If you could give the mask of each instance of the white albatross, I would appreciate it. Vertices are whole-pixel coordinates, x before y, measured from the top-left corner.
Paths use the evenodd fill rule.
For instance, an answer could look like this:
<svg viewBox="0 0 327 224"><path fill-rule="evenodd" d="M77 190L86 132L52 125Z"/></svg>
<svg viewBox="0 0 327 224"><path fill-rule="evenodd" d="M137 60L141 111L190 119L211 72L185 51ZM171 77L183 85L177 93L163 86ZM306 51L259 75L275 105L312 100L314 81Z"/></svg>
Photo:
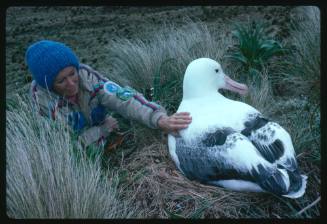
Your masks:
<svg viewBox="0 0 327 224"><path fill-rule="evenodd" d="M196 180L204 184L216 185L236 191L267 192L277 195L292 198L301 197L305 192L307 176L301 175L295 157L295 153L290 135L280 125L267 119L257 110L251 106L242 102L231 100L220 94L217 90L222 88L244 94L248 91L246 85L238 83L225 75L219 63L209 58L200 58L191 62L186 69L183 82L183 98L177 111L189 112L192 117L192 122L189 127L180 131L178 137L168 134L168 145L170 154L178 169L187 177L192 180Z"/></svg>

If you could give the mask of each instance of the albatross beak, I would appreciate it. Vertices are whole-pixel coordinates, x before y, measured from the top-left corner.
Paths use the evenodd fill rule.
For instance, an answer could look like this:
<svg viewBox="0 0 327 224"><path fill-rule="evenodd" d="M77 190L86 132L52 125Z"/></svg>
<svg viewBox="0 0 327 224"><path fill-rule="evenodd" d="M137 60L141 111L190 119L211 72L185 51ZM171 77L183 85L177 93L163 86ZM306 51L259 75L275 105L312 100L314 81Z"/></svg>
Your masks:
<svg viewBox="0 0 327 224"><path fill-rule="evenodd" d="M227 89L231 91L236 92L242 95L245 95L248 91L248 87L244 84L239 83L233 80L229 77L226 74L225 77L225 81L226 85L222 88L225 89Z"/></svg>

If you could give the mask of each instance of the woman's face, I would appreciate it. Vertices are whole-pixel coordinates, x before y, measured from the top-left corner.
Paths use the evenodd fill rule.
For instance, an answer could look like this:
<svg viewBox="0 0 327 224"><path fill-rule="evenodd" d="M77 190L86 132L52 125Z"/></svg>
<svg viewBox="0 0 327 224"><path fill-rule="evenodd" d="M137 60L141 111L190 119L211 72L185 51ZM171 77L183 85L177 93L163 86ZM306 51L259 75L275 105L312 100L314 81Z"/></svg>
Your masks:
<svg viewBox="0 0 327 224"><path fill-rule="evenodd" d="M69 66L60 71L56 78L55 77L54 85L53 87L55 92L60 95L66 97L70 97L74 96L78 93L79 89L79 77L76 68L72 66Z"/></svg>

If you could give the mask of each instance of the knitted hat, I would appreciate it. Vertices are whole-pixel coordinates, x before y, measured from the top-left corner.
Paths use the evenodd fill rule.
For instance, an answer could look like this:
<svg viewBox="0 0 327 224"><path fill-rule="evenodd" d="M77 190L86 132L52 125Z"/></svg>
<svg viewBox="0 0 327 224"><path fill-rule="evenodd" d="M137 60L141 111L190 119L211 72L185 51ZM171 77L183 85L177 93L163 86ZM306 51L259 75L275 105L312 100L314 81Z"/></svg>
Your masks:
<svg viewBox="0 0 327 224"><path fill-rule="evenodd" d="M25 56L27 64L32 75L37 84L38 84L44 88L49 88L47 89L52 90L55 78L61 70L69 66L74 66L77 70L79 66L78 59L72 50L68 47L62 43L53 41L46 40L42 40L33 44L28 48Z"/></svg>

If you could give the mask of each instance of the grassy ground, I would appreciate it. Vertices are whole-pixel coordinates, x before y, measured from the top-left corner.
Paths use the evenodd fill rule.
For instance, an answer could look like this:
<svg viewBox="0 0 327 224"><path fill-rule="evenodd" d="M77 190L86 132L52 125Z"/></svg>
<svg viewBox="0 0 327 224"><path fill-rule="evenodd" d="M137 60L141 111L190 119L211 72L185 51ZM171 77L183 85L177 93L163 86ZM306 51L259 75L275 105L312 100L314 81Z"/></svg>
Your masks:
<svg viewBox="0 0 327 224"><path fill-rule="evenodd" d="M7 194L7 215L17 218L47 217L70 218L153 218L315 218L320 216L320 105L319 98L320 62L319 27L319 18L316 9L308 8L273 7L197 7L101 7L11 8L7 9L6 32L6 102ZM65 126L59 125L35 118L27 99L15 95L25 96L30 78L24 60L24 53L28 45L43 38L65 42L73 48L81 60L123 85L131 85L143 94L148 87L155 87L153 99L166 107L171 114L175 111L181 99L181 84L186 65L197 57L210 57L221 62L226 74L249 85L251 94L244 98L225 92L227 96L244 101L254 106L286 128L291 134L302 172L309 176L306 194L302 198L294 200L264 194L231 192L217 187L207 186L188 180L177 171L168 154L166 136L159 132L150 130L139 124L126 122L131 131L131 138L115 151L103 156L100 149L92 148L86 157L78 151L79 147ZM253 74L245 71L240 64L225 57L237 42L231 35L236 23L246 24L252 19L262 20L268 23L268 33L290 50L288 54L272 58L263 69Z"/></svg>

